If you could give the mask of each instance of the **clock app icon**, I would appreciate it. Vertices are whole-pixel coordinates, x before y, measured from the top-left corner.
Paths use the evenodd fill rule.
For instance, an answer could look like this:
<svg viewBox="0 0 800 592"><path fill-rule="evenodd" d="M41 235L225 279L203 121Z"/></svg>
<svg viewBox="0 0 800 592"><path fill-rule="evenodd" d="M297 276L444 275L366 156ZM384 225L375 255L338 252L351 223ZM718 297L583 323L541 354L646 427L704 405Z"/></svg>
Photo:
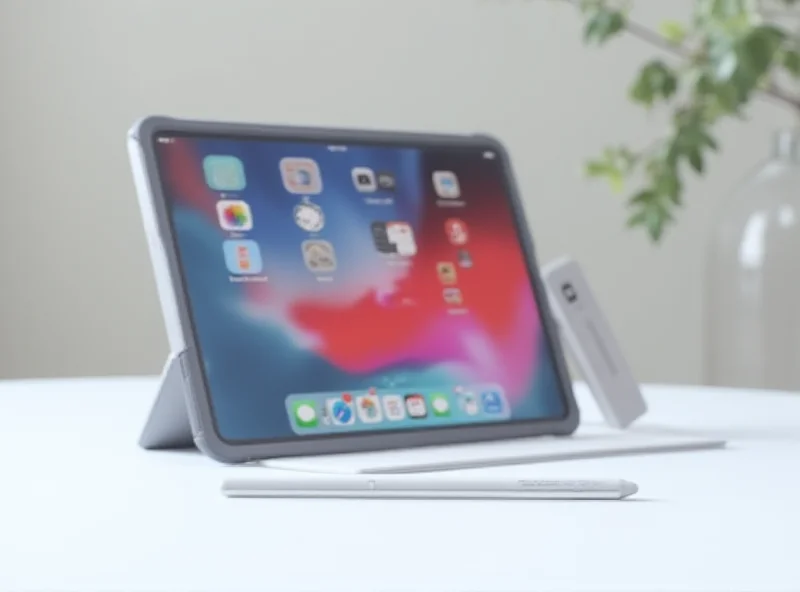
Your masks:
<svg viewBox="0 0 800 592"><path fill-rule="evenodd" d="M302 229L309 232L319 232L324 226L325 220L323 212L320 206L310 203L304 203L297 205L294 209L294 219L297 225Z"/></svg>

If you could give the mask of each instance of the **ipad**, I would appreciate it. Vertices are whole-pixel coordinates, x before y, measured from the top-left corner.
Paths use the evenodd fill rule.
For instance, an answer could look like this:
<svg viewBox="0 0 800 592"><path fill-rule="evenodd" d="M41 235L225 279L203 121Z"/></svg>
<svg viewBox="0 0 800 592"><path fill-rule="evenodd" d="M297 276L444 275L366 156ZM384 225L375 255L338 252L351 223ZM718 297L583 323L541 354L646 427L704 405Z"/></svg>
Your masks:
<svg viewBox="0 0 800 592"><path fill-rule="evenodd" d="M254 125L148 117L135 125L129 135L129 148L171 348L179 357L194 441L203 452L224 462L453 443L549 434L570 434L578 424L578 412L536 264L532 242L504 147L495 139L478 135L446 135Z"/></svg>

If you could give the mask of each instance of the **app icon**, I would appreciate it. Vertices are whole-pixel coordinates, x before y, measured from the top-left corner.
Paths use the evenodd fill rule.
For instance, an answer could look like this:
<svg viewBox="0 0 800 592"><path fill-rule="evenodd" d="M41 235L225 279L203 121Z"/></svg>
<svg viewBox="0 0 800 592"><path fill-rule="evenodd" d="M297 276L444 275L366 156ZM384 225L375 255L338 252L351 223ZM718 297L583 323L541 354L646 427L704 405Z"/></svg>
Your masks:
<svg viewBox="0 0 800 592"><path fill-rule="evenodd" d="M386 222L382 222L376 221L371 224L371 230L375 247L379 252L387 254L397 253L397 246L389 241Z"/></svg>
<svg viewBox="0 0 800 592"><path fill-rule="evenodd" d="M430 396L431 407L434 415L438 417L446 417L450 415L450 404L446 395L442 393L435 393Z"/></svg>
<svg viewBox="0 0 800 592"><path fill-rule="evenodd" d="M491 414L497 414L502 412L503 408L503 396L497 391L491 390L489 391L485 391L481 393L481 401L484 412Z"/></svg>
<svg viewBox="0 0 800 592"><path fill-rule="evenodd" d="M313 272L320 273L330 272L336 270L336 258L334 249L330 242L322 240L307 240L302 243L301 247L304 261L308 269Z"/></svg>
<svg viewBox="0 0 800 592"><path fill-rule="evenodd" d="M293 214L295 222L300 228L309 232L319 232L324 226L325 220L323 212L320 206L310 203L303 203L295 206Z"/></svg>
<svg viewBox="0 0 800 592"><path fill-rule="evenodd" d="M383 405L387 419L391 421L398 421L405 418L405 411L402 398L398 395L383 395Z"/></svg>
<svg viewBox="0 0 800 592"><path fill-rule="evenodd" d="M317 427L318 421L315 402L308 400L302 400L293 402L293 412L296 423L299 427L308 428Z"/></svg>
<svg viewBox="0 0 800 592"><path fill-rule="evenodd" d="M407 394L405 397L405 403L408 414L411 418L418 419L425 418L427 415L427 410L424 397L420 394Z"/></svg>
<svg viewBox="0 0 800 592"><path fill-rule="evenodd" d="M474 265L470 253L465 249L459 249L457 254L458 262L459 266L463 268L470 268Z"/></svg>
<svg viewBox="0 0 800 592"><path fill-rule="evenodd" d="M227 240L223 242L224 256L227 268L230 273L240 275L249 275L262 273L263 263L260 251L257 242L250 240Z"/></svg>
<svg viewBox="0 0 800 592"><path fill-rule="evenodd" d="M460 408L468 415L476 415L479 411L479 407L477 398L473 392L469 391L462 391L458 393L458 399Z"/></svg>
<svg viewBox="0 0 800 592"><path fill-rule="evenodd" d="M463 298L461 290L457 288L445 288L443 291L443 298L446 304L451 305L455 305L457 306L463 304Z"/></svg>
<svg viewBox="0 0 800 592"><path fill-rule="evenodd" d="M414 256L417 252L417 248L413 231L411 227L407 222L388 222L386 225L387 238L391 244L395 245L397 254L404 256Z"/></svg>
<svg viewBox="0 0 800 592"><path fill-rule="evenodd" d="M437 262L437 274L442 284L449 285L455 284L457 281L457 276L455 264L448 262Z"/></svg>
<svg viewBox="0 0 800 592"><path fill-rule="evenodd" d="M279 166L284 186L290 193L307 195L320 193L322 190L322 182L319 168L316 162L309 158L298 158L289 157L281 159Z"/></svg>
<svg viewBox="0 0 800 592"><path fill-rule="evenodd" d="M253 229L253 223L251 211L249 206L246 202L239 200L221 200L217 202L217 210L219 222L222 229L230 231L247 231Z"/></svg>
<svg viewBox="0 0 800 592"><path fill-rule="evenodd" d="M377 184L375 174L372 169L365 167L354 167L351 172L353 182L356 189L360 192L374 192L377 188Z"/></svg>
<svg viewBox="0 0 800 592"><path fill-rule="evenodd" d="M379 398L373 394L369 394L356 397L356 407L359 419L363 422L368 423L376 423L382 421L382 413Z"/></svg>
<svg viewBox="0 0 800 592"><path fill-rule="evenodd" d="M384 172L380 172L377 176L377 183L379 188L385 190L394 190L396 186L396 180L394 176L390 173Z"/></svg>
<svg viewBox="0 0 800 592"><path fill-rule="evenodd" d="M451 171L435 171L432 176L434 188L437 194L440 198L451 199L455 199L460 197L460 189L458 180L455 174Z"/></svg>
<svg viewBox="0 0 800 592"><path fill-rule="evenodd" d="M246 182L244 168L242 161L235 156L225 155L208 155L203 160L203 167L206 184L212 189L218 191L242 191L246 186Z"/></svg>
<svg viewBox="0 0 800 592"><path fill-rule="evenodd" d="M353 408L353 400L352 395L345 393L341 397L333 398L327 398L326 403L327 415L334 425L352 425L355 421L355 414Z"/></svg>
<svg viewBox="0 0 800 592"><path fill-rule="evenodd" d="M451 244L460 246L465 244L468 240L468 232L466 224L462 220L455 218L451 218L445 221L445 232Z"/></svg>

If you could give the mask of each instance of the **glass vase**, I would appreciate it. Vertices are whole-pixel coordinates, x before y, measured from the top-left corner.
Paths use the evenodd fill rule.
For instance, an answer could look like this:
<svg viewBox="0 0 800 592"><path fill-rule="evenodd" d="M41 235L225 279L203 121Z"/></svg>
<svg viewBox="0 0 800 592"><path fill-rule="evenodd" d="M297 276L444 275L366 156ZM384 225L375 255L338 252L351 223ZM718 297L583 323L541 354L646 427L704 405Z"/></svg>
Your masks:
<svg viewBox="0 0 800 592"><path fill-rule="evenodd" d="M725 204L713 230L707 260L705 295L705 382L712 385L800 391L800 130L785 130L775 134L771 158L743 183Z"/></svg>

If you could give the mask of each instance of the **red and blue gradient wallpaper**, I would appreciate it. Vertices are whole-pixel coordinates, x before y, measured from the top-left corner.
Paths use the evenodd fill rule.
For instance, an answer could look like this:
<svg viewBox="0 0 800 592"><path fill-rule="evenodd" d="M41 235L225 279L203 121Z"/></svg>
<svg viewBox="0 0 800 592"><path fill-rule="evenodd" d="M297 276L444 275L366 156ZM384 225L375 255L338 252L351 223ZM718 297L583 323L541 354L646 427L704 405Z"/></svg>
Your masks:
<svg viewBox="0 0 800 592"><path fill-rule="evenodd" d="M526 260L519 238L501 162L480 148L351 144L332 146L324 143L181 135L156 138L157 157L199 352L219 436L229 441L259 441L365 431L438 428L482 422L563 418L566 407L551 348L542 326ZM330 421L325 401L345 393L365 392L375 396L443 393L452 399L452 411L443 403L423 417L410 408L403 421L366 421ZM458 403L458 395L474 385L491 385L501 392L506 413L494 417ZM318 407L294 416L290 401ZM445 189L437 188L436 175L445 175ZM314 220L300 220L302 210Z"/></svg>

